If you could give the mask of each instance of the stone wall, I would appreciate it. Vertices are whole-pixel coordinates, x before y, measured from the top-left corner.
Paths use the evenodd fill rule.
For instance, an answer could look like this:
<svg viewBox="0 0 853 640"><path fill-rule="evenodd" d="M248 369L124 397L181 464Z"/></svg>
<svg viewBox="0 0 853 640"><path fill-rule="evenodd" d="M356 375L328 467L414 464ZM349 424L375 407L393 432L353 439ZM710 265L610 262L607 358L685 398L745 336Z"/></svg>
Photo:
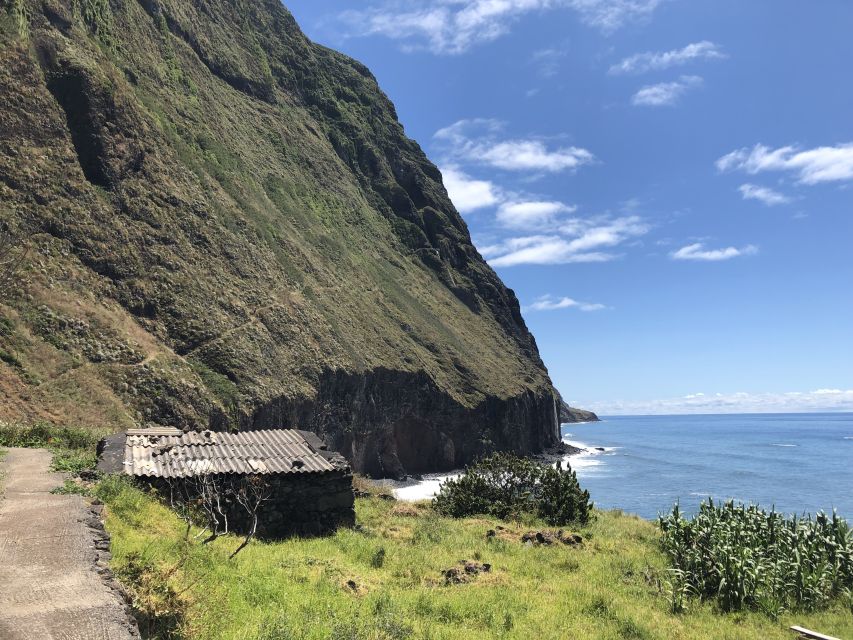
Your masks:
<svg viewBox="0 0 853 640"><path fill-rule="evenodd" d="M355 523L354 496L351 470L347 467L321 473L297 473L257 476L270 484L269 497L261 506L256 537L269 540L281 539L294 536L314 536L330 534L341 527L352 527ZM227 498L222 502L228 521L228 530L233 533L246 534L251 526L251 516L235 500ZM182 495L176 484L184 481L178 479L171 480L176 488L170 487L169 481L162 478L143 478L137 479L151 487L168 500L170 494ZM224 484L241 476L217 476L217 481Z"/></svg>
<svg viewBox="0 0 853 640"><path fill-rule="evenodd" d="M272 492L271 499L263 505L258 530L258 537L270 539L282 538L294 535L307 536L333 533L338 527L352 527L355 522L354 499L351 473L342 469L333 472L271 476Z"/></svg>

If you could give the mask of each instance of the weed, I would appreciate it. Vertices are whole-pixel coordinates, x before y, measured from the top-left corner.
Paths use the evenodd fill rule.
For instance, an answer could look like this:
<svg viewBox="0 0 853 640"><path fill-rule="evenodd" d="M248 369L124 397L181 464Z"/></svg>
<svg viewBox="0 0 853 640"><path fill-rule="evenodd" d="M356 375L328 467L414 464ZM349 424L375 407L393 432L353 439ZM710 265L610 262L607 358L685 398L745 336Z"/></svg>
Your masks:
<svg viewBox="0 0 853 640"><path fill-rule="evenodd" d="M51 490L50 493L56 495L73 495L90 496L94 493L90 487L70 479L66 479L64 484Z"/></svg>
<svg viewBox="0 0 853 640"><path fill-rule="evenodd" d="M374 553L372 557L370 562L370 566L375 569L381 568L385 562L386 551L384 547L379 547Z"/></svg>

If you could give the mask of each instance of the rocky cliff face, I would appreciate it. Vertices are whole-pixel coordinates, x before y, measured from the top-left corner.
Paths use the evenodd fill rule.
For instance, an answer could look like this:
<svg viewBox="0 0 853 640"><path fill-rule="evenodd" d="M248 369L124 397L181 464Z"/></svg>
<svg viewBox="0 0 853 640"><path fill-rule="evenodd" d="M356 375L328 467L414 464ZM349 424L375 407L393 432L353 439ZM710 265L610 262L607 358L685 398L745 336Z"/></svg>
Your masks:
<svg viewBox="0 0 853 640"><path fill-rule="evenodd" d="M564 403L561 403L560 408L559 419L561 423L573 423L594 422L601 421L594 412L572 407Z"/></svg>
<svg viewBox="0 0 853 640"><path fill-rule="evenodd" d="M493 448L533 453L559 440L555 393L514 297L473 247L465 224L449 200L437 169L405 134L392 105L367 69L352 59L308 41L279 0L0 0L0 221L30 254L13 287L0 289L0 419L128 426L147 423L222 428L298 427L324 434L352 460L355 470L378 474L451 468Z"/></svg>

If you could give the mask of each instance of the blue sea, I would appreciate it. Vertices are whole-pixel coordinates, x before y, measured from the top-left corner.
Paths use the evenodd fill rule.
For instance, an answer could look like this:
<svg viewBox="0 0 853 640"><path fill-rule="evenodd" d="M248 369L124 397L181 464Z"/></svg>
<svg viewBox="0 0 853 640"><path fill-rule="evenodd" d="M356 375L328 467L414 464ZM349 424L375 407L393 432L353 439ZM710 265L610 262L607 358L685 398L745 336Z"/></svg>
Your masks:
<svg viewBox="0 0 853 640"><path fill-rule="evenodd" d="M840 515L853 521L853 414L772 414L609 417L598 423L568 424L562 426L564 440L588 448L603 447L605 452L596 451L569 458L583 487L588 489L596 506L607 509L616 508L650 519L669 510L677 500L686 512L694 512L700 502L709 498L756 503L788 513L798 513L837 509Z"/></svg>

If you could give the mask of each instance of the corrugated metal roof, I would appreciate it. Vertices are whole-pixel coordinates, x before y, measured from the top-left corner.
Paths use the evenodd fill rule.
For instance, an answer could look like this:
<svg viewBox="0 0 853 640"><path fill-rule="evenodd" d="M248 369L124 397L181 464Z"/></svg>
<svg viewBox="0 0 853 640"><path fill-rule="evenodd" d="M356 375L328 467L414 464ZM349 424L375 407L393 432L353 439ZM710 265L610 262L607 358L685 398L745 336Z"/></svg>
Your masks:
<svg viewBox="0 0 853 640"><path fill-rule="evenodd" d="M129 430L126 435L124 465L128 475L173 478L209 474L267 474L320 473L334 470L334 466L311 446L299 432L292 430L270 430L229 433L206 431L183 432L177 429L165 428Z"/></svg>

